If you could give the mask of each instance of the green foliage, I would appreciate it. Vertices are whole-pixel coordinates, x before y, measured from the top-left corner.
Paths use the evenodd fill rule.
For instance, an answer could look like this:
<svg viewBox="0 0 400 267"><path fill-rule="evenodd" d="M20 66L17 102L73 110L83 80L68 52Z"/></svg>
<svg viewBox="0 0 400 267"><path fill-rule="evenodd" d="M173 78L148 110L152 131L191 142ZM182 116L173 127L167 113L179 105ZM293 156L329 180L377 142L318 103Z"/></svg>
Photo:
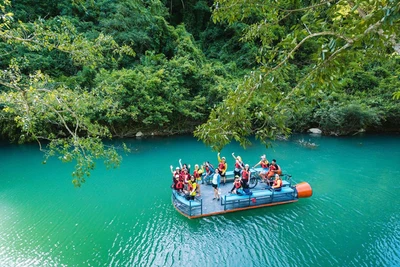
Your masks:
<svg viewBox="0 0 400 267"><path fill-rule="evenodd" d="M342 133L369 126L378 125L385 117L378 108L371 108L371 104L364 101L356 101L358 97L366 97L369 92L380 86L379 79L371 72L362 71L360 67L366 62L393 60L393 56L399 53L397 41L400 34L400 4L396 1L312 2L302 3L295 1L254 1L220 0L214 4L212 17L214 22L230 24L243 23L249 25L244 28L242 41L260 44L257 59L259 67L249 75L237 89L241 95L247 95L246 105L237 106L234 114L240 114L240 120L252 121L251 126L241 131L234 131L220 136L212 135L215 131L215 124L224 125L224 129L236 128L239 122L232 116L226 116L226 111L234 105L238 92L230 92L225 100L212 112L208 122L197 128L195 135L208 144L214 144L219 148L233 138L242 142L249 135L254 134L261 139L270 138L282 133L286 134L290 132L288 126L295 123L294 116L300 119L297 113L317 117L304 119L312 124L317 123L329 130L338 127ZM312 110L312 105L318 104L323 107L324 95L339 89L354 95L354 99L350 99L346 102L349 106L338 104L322 109ZM342 76L350 76L341 84ZM293 64L298 68L293 76ZM302 123L298 128L304 128L307 124Z"/></svg>
<svg viewBox="0 0 400 267"><path fill-rule="evenodd" d="M115 148L104 145L102 140L116 136L131 136L139 130L174 133L193 129L193 125L203 122L208 115L210 108L220 101L227 92L236 86L238 80L230 74L238 69L234 63L225 66L219 62L208 61L184 26L171 27L165 20L166 10L158 1L108 1L88 2L82 1L41 4L34 7L29 6L28 0L18 4L17 15L21 16L30 12L36 13L19 20L7 11L8 6L1 6L3 20L0 26L2 60L0 76L0 116L1 134L9 139L21 142L37 141L41 150L45 152L47 157L56 156L63 162L75 162L74 185L79 187L90 174L98 159L104 158L106 166L115 167L122 161ZM51 8L47 18L43 20L43 13L46 7Z"/></svg>
<svg viewBox="0 0 400 267"><path fill-rule="evenodd" d="M8 66L0 71L0 81L1 124L10 124L1 131L13 139L17 139L13 134L18 134L18 141L23 142L35 140L39 143L40 149L46 151L48 156L56 155L61 152L60 158L67 161L76 161L76 167L74 183L77 187L85 181L85 176L89 176L89 171L94 167L93 163L96 158L105 157L107 166L119 165L120 159L114 148L106 148L99 138L111 137L110 130L91 119L92 107L101 103L101 99L96 95L88 91L68 88L63 84L58 83L40 70L33 71L28 58L22 53L20 57L14 57L8 58ZM39 54L44 51L55 51L68 55L69 60L77 66L87 65L94 68L106 62L114 61L126 54L131 56L135 54L130 47L120 46L109 36L100 34L93 40L88 39L78 32L69 19L63 17L48 21L38 20L33 23L12 23L13 14L6 12L7 6L0 5L2 14L2 20L0 24L0 35L3 39L2 48L10 51L24 49ZM50 143L46 149L41 147L43 139Z"/></svg>
<svg viewBox="0 0 400 267"><path fill-rule="evenodd" d="M381 112L376 108L372 108L362 104L358 103L346 103L345 105L341 105L330 107L327 106L318 110L314 115L316 119L320 122L320 127L325 131L331 134L337 135L341 135L359 131L360 130L365 130L366 127L376 126L380 124L382 116Z"/></svg>
<svg viewBox="0 0 400 267"><path fill-rule="evenodd" d="M154 128L161 126L165 129L171 129L198 121L204 121L210 108L217 102L221 101L224 94L234 86L235 81L228 73L222 65L208 62L202 53L195 45L190 35L185 31L184 27L177 27L176 32L177 37L175 41L175 56L169 59L162 54L156 54L148 51L141 59L141 64L134 69L123 69L109 72L102 70L95 79L96 86L101 95L110 96L115 107L119 110L120 116L115 117L95 115L106 123L114 124L125 121L135 125L140 128ZM125 135L121 133L117 135Z"/></svg>
<svg viewBox="0 0 400 267"><path fill-rule="evenodd" d="M311 126L321 127L325 133L344 134L364 129L400 129L399 80L398 44L400 4L396 1L382 1L327 2L222 0L214 2L201 0L179 1L102 0L98 1L68 0L36 3L30 0L23 0L10 7L11 1L0 2L0 135L17 142L37 141L47 157L56 156L62 161L75 163L74 184L80 187L100 159L104 159L107 167L115 167L122 161L115 147L104 145L104 140L117 136L123 137L134 136L137 131L172 134L191 131L196 127L195 136L218 151L233 139L245 146L249 144L248 136L254 135L266 144L278 135L288 135L293 131L302 131Z"/></svg>

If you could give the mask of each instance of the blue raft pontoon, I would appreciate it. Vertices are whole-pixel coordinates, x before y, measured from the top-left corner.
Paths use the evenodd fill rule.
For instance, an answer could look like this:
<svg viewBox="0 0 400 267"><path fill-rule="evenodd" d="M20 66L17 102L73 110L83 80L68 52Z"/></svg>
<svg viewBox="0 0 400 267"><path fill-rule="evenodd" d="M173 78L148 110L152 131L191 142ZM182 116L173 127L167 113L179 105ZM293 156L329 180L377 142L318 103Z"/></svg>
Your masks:
<svg viewBox="0 0 400 267"><path fill-rule="evenodd" d="M257 168L252 171L250 182L254 187L251 191L252 195L240 195L228 193L232 189L233 171L226 172L227 181L226 185L222 185L220 186L222 193L219 201L213 200L214 194L213 188L211 185L201 184L201 196L195 198L195 200L187 200L184 195L172 189L172 202L175 208L183 215L189 218L197 218L239 211L243 210L263 207L296 202L300 198L310 197L312 194L312 190L309 184L305 182L300 183L296 185L292 185L290 178L285 180L283 180L283 185L280 191L276 191L271 189L265 189L267 184L259 182L256 177L256 173L261 171L261 168Z"/></svg>

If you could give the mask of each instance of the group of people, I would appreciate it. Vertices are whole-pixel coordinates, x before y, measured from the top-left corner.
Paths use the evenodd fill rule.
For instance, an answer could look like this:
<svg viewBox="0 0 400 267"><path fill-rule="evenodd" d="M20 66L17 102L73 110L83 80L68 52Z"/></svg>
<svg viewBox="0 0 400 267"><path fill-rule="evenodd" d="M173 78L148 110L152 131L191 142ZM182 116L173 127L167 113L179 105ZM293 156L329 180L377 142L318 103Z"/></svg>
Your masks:
<svg viewBox="0 0 400 267"><path fill-rule="evenodd" d="M173 178L172 188L179 192L184 194L188 200L192 200L197 196L201 196L201 184L204 184L204 180L210 180L214 190L214 200L220 200L220 184L226 185L226 172L228 168L228 165L225 157L220 157L220 153L217 154L218 166L216 169L210 162L205 162L200 166L196 164L192 175L190 172L190 165L184 164L183 165L179 159L179 166L174 171L172 164L170 167ZM242 158L232 153L232 156L235 160L234 171L234 180L232 189L228 192L236 194L251 194L249 187L249 183L251 172L249 164L244 164ZM282 180L280 176L283 173L281 169L274 158L270 164L265 155L262 155L260 161L251 168L255 168L260 165L262 169L260 176L267 185L267 188L272 188L277 191L280 191L282 184Z"/></svg>

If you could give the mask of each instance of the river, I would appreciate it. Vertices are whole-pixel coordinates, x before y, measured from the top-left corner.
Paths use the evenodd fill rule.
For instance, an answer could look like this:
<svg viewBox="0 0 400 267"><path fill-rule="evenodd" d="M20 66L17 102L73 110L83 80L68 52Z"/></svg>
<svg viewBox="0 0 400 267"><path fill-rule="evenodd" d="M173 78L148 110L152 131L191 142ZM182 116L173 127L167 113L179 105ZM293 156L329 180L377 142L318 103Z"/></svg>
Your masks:
<svg viewBox="0 0 400 267"><path fill-rule="evenodd" d="M296 135L289 141L277 141L268 149L256 142L245 150L233 143L222 150L221 155L227 157L230 170L233 165L232 151L241 156L246 163L255 164L265 152L269 160L275 158L285 172L290 173L296 182L306 181L313 187L313 197L290 204L233 213L212 217L190 220L177 213L172 205L169 186L171 181L170 165L177 166L179 158L192 165L206 161L217 162L216 154L193 137L181 136L135 140L125 140L132 153L125 155L121 166L115 170L106 170L100 163L82 188L74 188L71 182L72 165L62 163L56 159L49 160L46 165L41 164L43 157L36 144L22 145L0 143L0 266L400 266L400 135L370 135L341 138L304 136ZM295 141L303 138L316 143L319 147L312 149L301 146ZM229 190L227 185L222 188L223 193Z"/></svg>

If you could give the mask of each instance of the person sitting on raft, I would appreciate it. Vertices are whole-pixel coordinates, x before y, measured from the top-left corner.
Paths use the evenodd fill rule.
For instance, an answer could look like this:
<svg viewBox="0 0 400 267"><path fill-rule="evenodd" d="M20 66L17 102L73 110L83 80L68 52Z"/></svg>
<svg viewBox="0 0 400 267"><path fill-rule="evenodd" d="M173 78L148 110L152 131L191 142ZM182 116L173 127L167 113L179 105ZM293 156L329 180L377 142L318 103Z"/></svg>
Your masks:
<svg viewBox="0 0 400 267"><path fill-rule="evenodd" d="M203 164L205 167L205 176L203 177L202 184L204 184L204 179L207 183L208 179L211 179L215 171L214 167L213 166L213 165L208 162L206 162Z"/></svg>
<svg viewBox="0 0 400 267"><path fill-rule="evenodd" d="M181 181L182 179L185 185L186 188L187 186L187 185L190 179L190 173L188 173L188 169L182 169L181 174Z"/></svg>
<svg viewBox="0 0 400 267"><path fill-rule="evenodd" d="M218 168L214 170L216 171L212 177L212 185L214 189L214 196L213 200L217 199L217 200L221 199L219 197L218 191L220 186L220 181L221 177L219 173L219 169Z"/></svg>
<svg viewBox="0 0 400 267"><path fill-rule="evenodd" d="M188 189L189 190L185 191L186 199L189 200L194 200L196 195L197 187L196 178L193 176L191 176L189 181L188 184Z"/></svg>
<svg viewBox="0 0 400 267"><path fill-rule="evenodd" d="M173 167L174 166L170 165L170 169L172 174L172 180L173 184L170 186L175 189L176 183L179 179L180 175L180 168L178 167L176 167L175 171L173 171Z"/></svg>
<svg viewBox="0 0 400 267"><path fill-rule="evenodd" d="M283 184L282 181L281 176L280 178L279 174L275 174L275 179L271 188L272 188L276 191L281 191L282 185Z"/></svg>
<svg viewBox="0 0 400 267"><path fill-rule="evenodd" d="M280 174L278 175L282 174L282 171L279 165L275 163L277 162L275 161L277 160L273 159L269 167L269 171L267 175L267 177L269 180L272 176L273 178L275 174Z"/></svg>
<svg viewBox="0 0 400 267"><path fill-rule="evenodd" d="M183 192L184 188L184 182L179 178L181 177L176 177L175 179L174 177L174 182L173 187L176 191L180 193Z"/></svg>
<svg viewBox="0 0 400 267"><path fill-rule="evenodd" d="M178 167L176 167L175 171L173 171L173 167L174 166L170 165L170 169L173 176L173 180L175 178L179 178L180 174L180 168Z"/></svg>
<svg viewBox="0 0 400 267"><path fill-rule="evenodd" d="M232 189L228 192L230 193L235 194L237 194L237 191L243 187L242 182L239 176L235 176L235 178Z"/></svg>
<svg viewBox="0 0 400 267"><path fill-rule="evenodd" d="M195 169L193 173L193 177L194 176L196 180L197 190L198 196L201 196L201 193L200 182L202 179L202 175L204 171L203 164L200 170L198 164L195 164Z"/></svg>
<svg viewBox="0 0 400 267"><path fill-rule="evenodd" d="M261 166L262 170L260 173L260 177L262 178L262 181L265 181L267 177L267 175L269 171L269 166L270 166L269 162L266 158L266 156L265 154L261 156L261 160L255 165L252 167L255 168L259 165Z"/></svg>
<svg viewBox="0 0 400 267"><path fill-rule="evenodd" d="M218 168L220 171L221 178L223 179L223 183L225 186L226 180L226 176L225 174L227 170L228 166L226 162L226 158L224 157L221 158L220 155L220 153L218 153L217 156L219 164L218 163Z"/></svg>
<svg viewBox="0 0 400 267"><path fill-rule="evenodd" d="M234 176L238 175L239 177L240 175L240 174L242 170L243 168L244 170L244 164L240 156L235 156L233 152L232 154L233 158L235 159L235 163Z"/></svg>

